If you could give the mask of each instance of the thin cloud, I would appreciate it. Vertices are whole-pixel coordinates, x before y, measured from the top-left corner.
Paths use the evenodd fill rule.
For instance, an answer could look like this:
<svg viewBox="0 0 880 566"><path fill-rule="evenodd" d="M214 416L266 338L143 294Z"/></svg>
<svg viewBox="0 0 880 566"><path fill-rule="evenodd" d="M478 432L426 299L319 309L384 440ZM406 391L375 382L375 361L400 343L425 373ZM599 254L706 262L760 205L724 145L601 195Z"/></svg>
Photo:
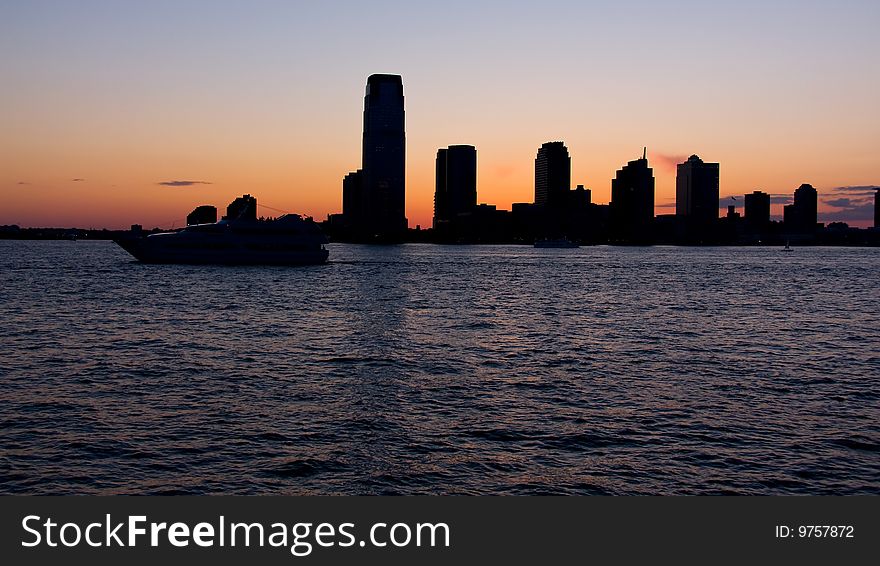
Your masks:
<svg viewBox="0 0 880 566"><path fill-rule="evenodd" d="M833 199L829 199L822 201L827 205L838 208L848 208L853 206L857 203L849 198L844 197L842 198Z"/></svg>
<svg viewBox="0 0 880 566"><path fill-rule="evenodd" d="M30 182L20 181L16 184L21 185L30 185Z"/></svg>
<svg viewBox="0 0 880 566"><path fill-rule="evenodd" d="M493 172L497 178L506 178L511 176L517 169L516 165L505 163L500 164L493 165Z"/></svg>
<svg viewBox="0 0 880 566"><path fill-rule="evenodd" d="M819 212L818 217L819 221L829 222L834 221L865 221L872 220L874 208L872 203L862 203L840 208L840 210L827 212Z"/></svg>
<svg viewBox="0 0 880 566"><path fill-rule="evenodd" d="M195 180L174 180L170 181L157 182L157 184L162 186L177 187L184 187L196 185L208 185L212 184L211 182Z"/></svg>
<svg viewBox="0 0 880 566"><path fill-rule="evenodd" d="M830 222L837 221L868 221L873 219L874 209L874 198L878 187L874 185L865 185L861 186L847 186L831 188L830 194L821 199L822 203L838 210L819 212L818 217L820 221Z"/></svg>
<svg viewBox="0 0 880 566"><path fill-rule="evenodd" d="M844 186L832 188L829 192L840 194L844 194L860 196L868 196L873 197L876 192L880 187L876 185L862 185L858 186Z"/></svg>
<svg viewBox="0 0 880 566"><path fill-rule="evenodd" d="M648 155L652 164L668 172L677 172L677 165L686 161L689 156L681 154L667 154L655 152L648 152Z"/></svg>
<svg viewBox="0 0 880 566"><path fill-rule="evenodd" d="M82 182L86 180L83 178L75 178L70 181L75 182Z"/></svg>

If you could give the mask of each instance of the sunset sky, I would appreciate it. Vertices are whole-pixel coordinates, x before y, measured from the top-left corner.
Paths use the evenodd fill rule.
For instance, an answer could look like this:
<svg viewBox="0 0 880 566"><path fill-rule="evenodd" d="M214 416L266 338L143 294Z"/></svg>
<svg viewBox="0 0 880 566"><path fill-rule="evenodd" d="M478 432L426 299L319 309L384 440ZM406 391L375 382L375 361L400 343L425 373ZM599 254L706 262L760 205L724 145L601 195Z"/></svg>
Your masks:
<svg viewBox="0 0 880 566"><path fill-rule="evenodd" d="M250 192L271 216L276 209L323 217L341 209L341 180L346 173L359 168L364 87L370 73L402 74L406 101L407 164L407 214L410 226L431 224L436 149L453 144L475 144L478 154L478 200L509 209L511 203L534 200L534 155L543 141L564 140L572 157L572 182L593 189L593 202L607 203L615 170L647 149L657 182L657 214L674 212L675 163L693 153L720 164L722 197L760 189L775 195L774 216L799 184L812 183L820 192L820 221L844 220L859 226L871 225L871 186L880 185L880 1L862 1L616 2L472 2L124 1L0 0L0 224L77 227L178 226L197 204L224 206L236 196Z"/></svg>

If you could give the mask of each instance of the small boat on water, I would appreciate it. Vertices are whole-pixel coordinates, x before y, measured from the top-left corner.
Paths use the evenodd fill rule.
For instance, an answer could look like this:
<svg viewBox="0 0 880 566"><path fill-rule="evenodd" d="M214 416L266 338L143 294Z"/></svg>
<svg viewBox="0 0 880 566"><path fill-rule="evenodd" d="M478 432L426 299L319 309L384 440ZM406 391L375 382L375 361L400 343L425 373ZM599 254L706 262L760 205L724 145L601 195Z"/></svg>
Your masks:
<svg viewBox="0 0 880 566"><path fill-rule="evenodd" d="M252 206L254 210L243 210L232 220L224 218L217 222L191 225L180 230L155 233L146 235L137 226L125 236L113 241L141 262L148 263L241 265L300 265L321 264L327 261L329 253L324 245L329 241L312 219L293 214L286 214L275 219L257 219L255 215L256 200L247 195L241 199L247 207Z"/></svg>
<svg viewBox="0 0 880 566"><path fill-rule="evenodd" d="M787 241L782 251L789 252L793 251L790 245L790 243L791 242Z"/></svg>
<svg viewBox="0 0 880 566"><path fill-rule="evenodd" d="M551 239L549 238L536 240L534 244L534 248L578 248L580 245L564 237L564 238Z"/></svg>

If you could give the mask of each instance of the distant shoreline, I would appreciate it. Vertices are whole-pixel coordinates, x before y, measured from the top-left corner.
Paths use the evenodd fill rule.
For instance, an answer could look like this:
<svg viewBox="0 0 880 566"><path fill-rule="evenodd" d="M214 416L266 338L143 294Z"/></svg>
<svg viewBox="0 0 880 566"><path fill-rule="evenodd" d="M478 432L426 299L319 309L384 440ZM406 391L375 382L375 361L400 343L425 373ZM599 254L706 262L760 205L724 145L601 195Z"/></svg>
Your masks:
<svg viewBox="0 0 880 566"><path fill-rule="evenodd" d="M661 238L639 244L630 244L606 241L579 242L580 246L587 247L602 245L610 245L624 247L660 245L665 246L696 247L778 247L790 243L793 247L816 246L847 247L880 247L880 228L849 228L842 230L830 230L826 228L812 236L805 236L777 234L760 241L722 241L699 243L673 240ZM79 240L108 241L131 234L128 230L62 228L22 228L5 226L0 228L0 240ZM350 240L331 237L331 243L346 243L366 245L392 245L408 243L420 243L451 246L470 245L515 245L532 246L535 242L513 239L490 241L447 241L435 237L432 230L410 229L405 240L392 242L377 242ZM162 232L172 230L155 228L146 233Z"/></svg>

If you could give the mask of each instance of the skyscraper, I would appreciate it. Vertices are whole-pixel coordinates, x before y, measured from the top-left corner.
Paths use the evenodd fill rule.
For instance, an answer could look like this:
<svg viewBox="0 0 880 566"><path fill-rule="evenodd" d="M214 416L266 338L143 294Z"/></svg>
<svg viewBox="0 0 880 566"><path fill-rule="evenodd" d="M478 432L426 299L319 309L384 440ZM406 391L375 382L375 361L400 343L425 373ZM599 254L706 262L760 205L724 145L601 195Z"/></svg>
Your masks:
<svg viewBox="0 0 880 566"><path fill-rule="evenodd" d="M877 192L874 193L874 228L880 228L880 189L877 189Z"/></svg>
<svg viewBox="0 0 880 566"><path fill-rule="evenodd" d="M745 195L744 200L745 221L751 228L760 229L766 228L770 221L770 195L757 190Z"/></svg>
<svg viewBox="0 0 880 566"><path fill-rule="evenodd" d="M784 223L786 232L799 233L814 233L817 223L817 190L808 184L802 184L799 188L795 190L793 203L784 207Z"/></svg>
<svg viewBox="0 0 880 566"><path fill-rule="evenodd" d="M676 182L676 215L683 218L687 218L688 222L695 226L704 226L713 224L717 221L719 214L719 163L705 163L696 155L691 155L684 163L678 164Z"/></svg>
<svg viewBox="0 0 880 566"><path fill-rule="evenodd" d="M367 236L384 239L397 239L403 236L407 227L405 212L405 133L404 98L401 75L375 74L368 78L364 103L364 120L362 166L362 183L366 217L363 221Z"/></svg>
<svg viewBox="0 0 880 566"><path fill-rule="evenodd" d="M653 170L649 167L645 152L642 158L628 162L628 164L617 171L616 176L612 181L612 193L610 207L612 237L618 241L640 242L647 241L651 235L654 213L654 183Z"/></svg>
<svg viewBox="0 0 880 566"><path fill-rule="evenodd" d="M454 145L447 148L438 150L436 161L435 203L434 218L434 224L436 228L439 223L450 221L459 214L473 211L477 203L476 179L477 175L476 154L475 147L467 145Z"/></svg>
<svg viewBox="0 0 880 566"><path fill-rule="evenodd" d="M346 175L343 181L343 210L342 214L349 229L356 228L362 224L365 216L365 206L363 190L363 173L361 169Z"/></svg>
<svg viewBox="0 0 880 566"><path fill-rule="evenodd" d="M447 155L448 149L442 148L438 150L435 163L435 183L434 206L434 213L433 225L436 229L442 224L449 221L449 202L446 178Z"/></svg>
<svg viewBox="0 0 880 566"><path fill-rule="evenodd" d="M568 203L568 196L571 180L571 160L567 149L563 142L558 141L544 143L539 149L535 161L535 204L540 206L559 207L565 207Z"/></svg>

